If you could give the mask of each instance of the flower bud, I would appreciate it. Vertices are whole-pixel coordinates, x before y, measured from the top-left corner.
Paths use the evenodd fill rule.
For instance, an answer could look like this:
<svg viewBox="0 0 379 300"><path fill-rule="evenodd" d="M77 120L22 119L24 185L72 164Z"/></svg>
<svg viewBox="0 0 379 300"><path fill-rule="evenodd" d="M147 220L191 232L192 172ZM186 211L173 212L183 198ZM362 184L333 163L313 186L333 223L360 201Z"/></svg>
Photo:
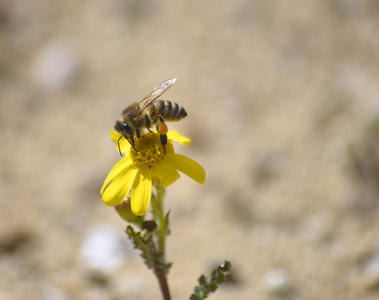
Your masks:
<svg viewBox="0 0 379 300"><path fill-rule="evenodd" d="M148 231L149 232L153 232L157 227L157 225L155 221L153 220L147 220L149 221L145 221L142 225L142 229L144 229Z"/></svg>
<svg viewBox="0 0 379 300"><path fill-rule="evenodd" d="M130 196L129 196L119 204L115 206L115 208L120 217L127 222L138 225L142 224L144 220L144 218L139 216L134 215L131 209L130 198Z"/></svg>

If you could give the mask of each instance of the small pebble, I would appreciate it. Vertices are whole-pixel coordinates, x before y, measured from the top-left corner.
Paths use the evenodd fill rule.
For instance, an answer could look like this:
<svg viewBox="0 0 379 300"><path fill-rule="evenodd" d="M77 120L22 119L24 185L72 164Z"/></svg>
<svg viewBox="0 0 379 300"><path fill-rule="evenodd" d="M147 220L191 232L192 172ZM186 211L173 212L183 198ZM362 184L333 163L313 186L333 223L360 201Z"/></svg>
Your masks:
<svg viewBox="0 0 379 300"><path fill-rule="evenodd" d="M379 252L376 252L368 259L364 267L363 271L362 282L363 286L367 289L374 289L379 288Z"/></svg>
<svg viewBox="0 0 379 300"><path fill-rule="evenodd" d="M78 68L78 58L76 53L72 44L67 41L59 40L55 40L46 44L40 51L35 58L32 66L31 75L36 84L49 91L56 91L64 89L73 77Z"/></svg>
<svg viewBox="0 0 379 300"><path fill-rule="evenodd" d="M110 274L116 270L130 257L134 255L131 244L128 242L126 234L122 235L123 231L106 225L101 226L97 226L89 230L89 231L84 238L81 248L80 255L80 260L84 267L90 271L100 273L105 275Z"/></svg>
<svg viewBox="0 0 379 300"><path fill-rule="evenodd" d="M44 286L43 287L43 291L44 299L47 300L64 300L68 299L62 291L58 288L54 286L48 285Z"/></svg>
<svg viewBox="0 0 379 300"><path fill-rule="evenodd" d="M287 295L290 291L291 286L289 278L285 271L281 269L273 269L267 273L264 279L264 288L266 292L276 295L280 295L282 296Z"/></svg>

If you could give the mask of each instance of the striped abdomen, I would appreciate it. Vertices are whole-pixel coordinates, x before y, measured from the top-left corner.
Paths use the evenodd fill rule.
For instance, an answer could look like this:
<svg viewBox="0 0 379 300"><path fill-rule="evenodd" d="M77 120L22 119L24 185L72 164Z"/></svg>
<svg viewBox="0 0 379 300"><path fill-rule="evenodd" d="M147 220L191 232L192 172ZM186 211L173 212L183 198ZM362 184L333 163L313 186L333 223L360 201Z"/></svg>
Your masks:
<svg viewBox="0 0 379 300"><path fill-rule="evenodd" d="M150 116L154 119L158 116L162 116L164 120L169 121L177 121L187 116L187 114L184 108L178 104L174 102L165 100L156 100L151 106Z"/></svg>

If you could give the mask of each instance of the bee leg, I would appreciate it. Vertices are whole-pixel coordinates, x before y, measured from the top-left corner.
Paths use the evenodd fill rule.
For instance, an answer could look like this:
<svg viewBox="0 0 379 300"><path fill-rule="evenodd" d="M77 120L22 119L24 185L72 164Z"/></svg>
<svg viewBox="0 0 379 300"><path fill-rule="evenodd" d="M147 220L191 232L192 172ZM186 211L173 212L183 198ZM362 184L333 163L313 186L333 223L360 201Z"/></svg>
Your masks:
<svg viewBox="0 0 379 300"><path fill-rule="evenodd" d="M167 136L166 134L168 130L166 123L164 121L163 117L159 115L156 119L157 126L157 130L160 135L161 141L164 151L165 155L166 154L165 145L167 145Z"/></svg>
<svg viewBox="0 0 379 300"><path fill-rule="evenodd" d="M135 131L136 131L137 138L140 138L141 136L140 132L137 128ZM134 142L134 141L133 140L133 142Z"/></svg>
<svg viewBox="0 0 379 300"><path fill-rule="evenodd" d="M167 136L165 133L164 135L160 135L161 142L164 150L164 154L166 154L165 145L167 145Z"/></svg>

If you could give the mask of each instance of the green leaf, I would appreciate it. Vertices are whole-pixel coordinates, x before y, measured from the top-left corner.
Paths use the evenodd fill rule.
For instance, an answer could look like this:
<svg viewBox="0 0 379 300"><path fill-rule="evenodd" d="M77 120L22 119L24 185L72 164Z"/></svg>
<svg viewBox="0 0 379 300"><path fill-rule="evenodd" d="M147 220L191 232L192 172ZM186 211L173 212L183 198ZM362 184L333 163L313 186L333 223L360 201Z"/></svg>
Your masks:
<svg viewBox="0 0 379 300"><path fill-rule="evenodd" d="M164 254L157 251L153 241L153 233L149 232L144 232L144 235L140 232L136 232L130 224L126 229L126 233L133 244L134 248L141 251L141 256L146 266L150 269L154 269L159 266L167 275L172 264L173 263L168 263L164 261Z"/></svg>
<svg viewBox="0 0 379 300"><path fill-rule="evenodd" d="M219 285L224 282L231 271L231 262L225 261L223 265L218 266L216 269L212 270L209 283L205 275L201 275L198 280L199 285L194 288L194 293L190 296L190 300L202 300L207 298L210 293L215 292Z"/></svg>
<svg viewBox="0 0 379 300"><path fill-rule="evenodd" d="M133 244L134 248L137 249L141 250L141 257L143 258L144 262L149 269L153 268L154 264L154 257L151 251L152 241L152 235L149 233L143 236L140 232L136 232L133 227L129 225L126 229L126 233Z"/></svg>

